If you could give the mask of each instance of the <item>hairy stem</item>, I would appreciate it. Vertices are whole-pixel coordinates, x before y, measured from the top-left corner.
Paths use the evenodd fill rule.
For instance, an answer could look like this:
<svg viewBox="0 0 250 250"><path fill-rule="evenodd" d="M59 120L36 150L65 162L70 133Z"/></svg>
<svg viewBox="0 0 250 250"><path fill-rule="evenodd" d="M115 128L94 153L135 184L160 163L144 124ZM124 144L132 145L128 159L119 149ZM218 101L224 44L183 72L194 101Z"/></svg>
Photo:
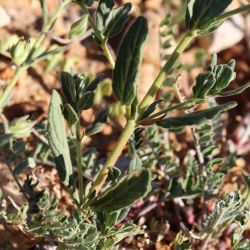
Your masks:
<svg viewBox="0 0 250 250"><path fill-rule="evenodd" d="M196 32L192 31L187 31L186 33L175 50L169 58L163 67L163 68L157 77L148 91L139 105L139 115L143 115L142 114L155 96L164 81L173 68L174 65L179 57L190 44L197 35Z"/></svg>
<svg viewBox="0 0 250 250"><path fill-rule="evenodd" d="M101 43L100 45L104 53L112 68L113 70L115 66L115 62L109 49L106 41L96 25L95 21L94 20L90 14L87 7L86 6L83 2L80 2L79 4L84 14L88 14L89 16L88 21L89 19L89 23L95 34L95 35Z"/></svg>
<svg viewBox="0 0 250 250"><path fill-rule="evenodd" d="M84 203L83 202L83 171L82 166L81 151L82 147L81 146L81 139L80 122L80 117L79 115L79 120L76 125L76 142L75 140L76 146L77 162L78 176L79 192L80 204Z"/></svg>
<svg viewBox="0 0 250 250"><path fill-rule="evenodd" d="M136 126L136 124L135 120L129 120L124 128L122 133L119 139L118 140L116 145L110 154L105 164L100 171L94 183L92 188L96 190L96 193L98 193L101 189L106 179L107 179L109 170L114 166L122 152L129 139L133 133Z"/></svg>

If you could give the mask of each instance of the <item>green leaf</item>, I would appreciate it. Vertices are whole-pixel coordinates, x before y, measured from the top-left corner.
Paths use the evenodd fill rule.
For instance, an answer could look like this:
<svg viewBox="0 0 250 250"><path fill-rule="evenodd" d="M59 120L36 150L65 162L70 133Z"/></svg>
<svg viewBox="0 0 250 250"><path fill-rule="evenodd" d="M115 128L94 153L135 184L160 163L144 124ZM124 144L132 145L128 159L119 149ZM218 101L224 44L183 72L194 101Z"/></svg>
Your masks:
<svg viewBox="0 0 250 250"><path fill-rule="evenodd" d="M203 34L209 32L218 27L221 23L215 23L217 17L231 4L232 0L188 0L186 15L185 19L186 27L191 30L197 30L201 33Z"/></svg>
<svg viewBox="0 0 250 250"><path fill-rule="evenodd" d="M213 146L210 146L206 148L202 151L202 154L206 157L207 157L211 156L215 149L217 149L217 146L211 145Z"/></svg>
<svg viewBox="0 0 250 250"><path fill-rule="evenodd" d="M89 15L87 14L85 14L78 20L72 24L71 29L69 34L69 38L73 40L76 39L77 39L83 36L87 30L88 25L88 21Z"/></svg>
<svg viewBox="0 0 250 250"><path fill-rule="evenodd" d="M69 125L71 127L77 123L79 119L77 114L73 108L70 104L66 104L64 108L63 114Z"/></svg>
<svg viewBox="0 0 250 250"><path fill-rule="evenodd" d="M86 92L91 91L95 91L98 86L102 81L104 77L104 76L105 75L101 74L99 75L87 86L85 90Z"/></svg>
<svg viewBox="0 0 250 250"><path fill-rule="evenodd" d="M250 83L248 83L236 89L222 92L221 91L218 95L218 97L226 97L235 95L240 94L250 87Z"/></svg>
<svg viewBox="0 0 250 250"><path fill-rule="evenodd" d="M92 107L94 103L94 96L95 98L94 92L88 92L84 93L81 97L78 102L77 108L78 112L80 112L84 110L86 110Z"/></svg>
<svg viewBox="0 0 250 250"><path fill-rule="evenodd" d="M142 170L141 172L134 173L134 174L126 177L122 179L115 185L109 188L102 194L98 196L90 202L90 206L95 210L98 211L113 212L129 206L133 204L137 200L144 197L151 189L151 175L150 171L146 170Z"/></svg>
<svg viewBox="0 0 250 250"><path fill-rule="evenodd" d="M100 112L99 112L96 117L93 123L85 130L85 134L86 136L90 136L98 133L102 131L106 124L107 119L108 115L108 110L104 110Z"/></svg>
<svg viewBox="0 0 250 250"><path fill-rule="evenodd" d="M203 122L206 122L206 120L213 119L222 113L230 109L234 108L237 104L238 103L232 102L224 104L209 109L203 110L180 116L169 118L164 119L156 123L159 126L165 128L173 128L185 126L189 126L199 124Z"/></svg>
<svg viewBox="0 0 250 250"><path fill-rule="evenodd" d="M96 24L98 28L101 32L103 32L105 28L105 19L106 21L114 5L114 0L100 0L99 3L96 13Z"/></svg>
<svg viewBox="0 0 250 250"><path fill-rule="evenodd" d="M214 74L211 72L206 72L202 73L197 76L195 84L193 88L194 97L199 98L205 98L214 85L216 81Z"/></svg>
<svg viewBox="0 0 250 250"><path fill-rule="evenodd" d="M117 59L115 68L113 74L113 84L112 84L114 92L118 100L123 104L129 106L133 101L136 95L136 83L138 75L139 69L142 59L142 51L143 45L146 39L148 31L147 22L145 18L141 16L137 18L128 31L125 36L118 51Z"/></svg>
<svg viewBox="0 0 250 250"><path fill-rule="evenodd" d="M62 102L60 96L57 91L53 90L51 101L49 109L48 122L48 139L49 145L55 157L55 161L59 176L63 183L67 186L69 185L69 181L72 174L72 166L67 138L65 123L62 111Z"/></svg>

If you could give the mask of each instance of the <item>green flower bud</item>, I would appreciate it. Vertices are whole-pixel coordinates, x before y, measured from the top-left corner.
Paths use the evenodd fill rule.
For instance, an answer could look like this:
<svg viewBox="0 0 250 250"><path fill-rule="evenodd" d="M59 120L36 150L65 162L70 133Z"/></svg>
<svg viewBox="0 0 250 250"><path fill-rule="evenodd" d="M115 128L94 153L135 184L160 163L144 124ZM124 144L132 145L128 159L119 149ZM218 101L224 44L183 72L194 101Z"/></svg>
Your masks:
<svg viewBox="0 0 250 250"><path fill-rule="evenodd" d="M12 46L10 52L12 59L12 60L16 65L20 65L24 63L28 57L28 56L30 52L30 42L28 42L23 39L22 39L17 42L17 43Z"/></svg>
<svg viewBox="0 0 250 250"><path fill-rule="evenodd" d="M23 138L25 138L29 136L35 123L29 120L28 121L28 116L24 116L20 118L18 118L13 120L10 124L9 130L11 134L12 134L14 138L18 139Z"/></svg>
<svg viewBox="0 0 250 250"><path fill-rule="evenodd" d="M83 36L87 29L88 23L88 15L86 14L84 15L78 20L74 23L72 24L71 29L69 34L69 38L73 40L74 39L81 38L79 37Z"/></svg>

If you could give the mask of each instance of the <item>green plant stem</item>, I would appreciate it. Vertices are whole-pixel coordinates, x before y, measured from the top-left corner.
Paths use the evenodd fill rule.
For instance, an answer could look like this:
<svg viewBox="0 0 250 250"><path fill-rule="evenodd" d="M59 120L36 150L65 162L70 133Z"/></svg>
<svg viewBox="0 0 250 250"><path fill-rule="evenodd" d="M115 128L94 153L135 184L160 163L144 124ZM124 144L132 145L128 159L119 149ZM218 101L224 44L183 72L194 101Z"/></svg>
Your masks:
<svg viewBox="0 0 250 250"><path fill-rule="evenodd" d="M1 96L0 97L0 110L3 109L3 108L7 101L9 97L12 90L16 84L21 75L26 68L25 66L19 66L21 67L17 67L10 81L4 90Z"/></svg>
<svg viewBox="0 0 250 250"><path fill-rule="evenodd" d="M174 65L179 57L190 44L197 35L198 34L194 31L187 31L184 36L175 50L169 58L161 71L157 77L148 91L139 105L139 116L142 115L145 110L155 96L164 81L169 73L172 71Z"/></svg>
<svg viewBox="0 0 250 250"><path fill-rule="evenodd" d="M136 124L135 120L128 120L126 125L123 130L123 131L118 140L116 145L110 154L105 164L100 171L94 183L93 184L92 189L96 191L96 193L99 193L106 179L107 179L109 170L114 166L122 152L129 139L133 133L136 126Z"/></svg>
<svg viewBox="0 0 250 250"><path fill-rule="evenodd" d="M112 68L113 70L115 67L115 63L113 58L108 47L107 43L105 43L101 45L102 50L103 48L104 53Z"/></svg>
<svg viewBox="0 0 250 250"><path fill-rule="evenodd" d="M80 122L80 114L79 116L79 120L76 125L76 148L77 160L78 178L79 190L79 194L80 204L84 203L83 202L83 171L82 167L81 150L82 148L81 143L81 139Z"/></svg>
<svg viewBox="0 0 250 250"><path fill-rule="evenodd" d="M115 62L111 54L106 41L96 25L95 21L94 20L90 14L87 7L86 6L83 2L80 2L79 5L81 8L84 14L88 14L89 16L88 21L89 19L89 23L95 34L95 35L101 43L100 45L104 53L112 68L113 70L115 66Z"/></svg>

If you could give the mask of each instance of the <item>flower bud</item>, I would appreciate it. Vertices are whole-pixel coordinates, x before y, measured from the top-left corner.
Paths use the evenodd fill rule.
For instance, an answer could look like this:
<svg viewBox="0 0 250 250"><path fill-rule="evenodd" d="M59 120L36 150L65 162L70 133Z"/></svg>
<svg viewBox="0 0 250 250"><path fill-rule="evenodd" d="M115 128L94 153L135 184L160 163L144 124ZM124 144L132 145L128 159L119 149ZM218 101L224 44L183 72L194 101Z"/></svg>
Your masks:
<svg viewBox="0 0 250 250"><path fill-rule="evenodd" d="M86 14L84 15L78 20L74 23L72 24L71 29L69 34L69 38L73 40L74 39L81 38L79 37L83 36L87 29L88 23L88 15Z"/></svg>
<svg viewBox="0 0 250 250"><path fill-rule="evenodd" d="M28 121L28 116L24 116L20 118L18 118L13 120L10 124L9 130L11 134L12 134L14 138L18 139L23 138L25 138L29 136L35 123L29 120Z"/></svg>
<svg viewBox="0 0 250 250"><path fill-rule="evenodd" d="M22 39L17 42L17 43L12 46L10 52L12 59L12 60L16 65L20 65L24 63L28 57L28 56L30 52L30 43L26 41L23 39Z"/></svg>

